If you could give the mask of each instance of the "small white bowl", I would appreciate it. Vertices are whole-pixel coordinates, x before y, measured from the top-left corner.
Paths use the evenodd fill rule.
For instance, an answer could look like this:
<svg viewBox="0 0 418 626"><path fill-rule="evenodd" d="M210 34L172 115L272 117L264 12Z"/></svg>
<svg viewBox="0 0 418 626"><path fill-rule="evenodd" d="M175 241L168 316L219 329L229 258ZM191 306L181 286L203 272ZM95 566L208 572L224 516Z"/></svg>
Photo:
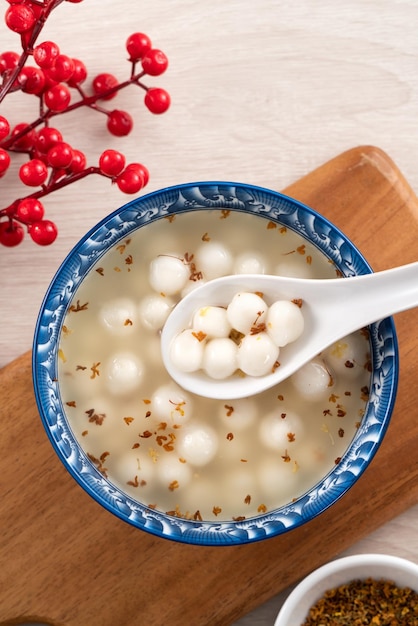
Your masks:
<svg viewBox="0 0 418 626"><path fill-rule="evenodd" d="M404 558L382 554L359 554L345 557L329 562L311 573L298 584L290 594L284 603L276 619L274 626L301 626L308 615L310 609L324 594L328 590L350 582L355 579L365 579L370 577L377 580L385 579L391 581L400 587L408 587L418 593L418 565Z"/></svg>

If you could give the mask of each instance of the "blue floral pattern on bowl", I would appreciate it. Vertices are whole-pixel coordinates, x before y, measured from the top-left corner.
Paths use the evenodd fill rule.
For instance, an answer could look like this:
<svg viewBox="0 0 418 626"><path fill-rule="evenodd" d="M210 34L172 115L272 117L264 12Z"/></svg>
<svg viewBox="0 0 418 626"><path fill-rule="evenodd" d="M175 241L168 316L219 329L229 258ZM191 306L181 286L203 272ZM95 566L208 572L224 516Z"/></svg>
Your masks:
<svg viewBox="0 0 418 626"><path fill-rule="evenodd" d="M345 276L370 273L371 268L353 244L329 221L306 206L277 192L244 184L224 182L203 182L172 187L146 195L125 205L100 222L75 246L56 273L43 302L35 330L33 349L33 378L36 398L41 418L52 445L64 465L80 485L98 502L109 511L134 526L158 536L191 544L208 545L234 545L252 542L284 533L305 523L325 510L349 490L366 468L375 454L384 436L390 420L396 395L399 367L397 341L393 320L389 318L370 325L370 339L373 367L369 401L361 425L342 459L327 476L296 501L268 513L241 521L219 522L194 521L170 516L147 507L127 495L103 476L88 458L75 438L67 421L59 390L58 373L58 342L65 314L76 290L94 263L114 245L131 233L153 221L173 214L204 209L227 209L255 214L285 226L306 238L325 254Z"/></svg>

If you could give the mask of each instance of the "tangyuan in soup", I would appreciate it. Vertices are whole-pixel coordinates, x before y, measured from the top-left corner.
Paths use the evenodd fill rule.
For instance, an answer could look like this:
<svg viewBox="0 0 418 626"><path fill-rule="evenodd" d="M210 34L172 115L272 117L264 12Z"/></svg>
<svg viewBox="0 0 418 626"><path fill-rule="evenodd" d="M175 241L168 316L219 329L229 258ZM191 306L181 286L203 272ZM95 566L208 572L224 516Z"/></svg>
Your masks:
<svg viewBox="0 0 418 626"><path fill-rule="evenodd" d="M161 361L160 331L171 310L183 296L202 282L233 273L263 273L316 278L335 278L336 268L323 253L296 233L257 215L221 210L201 210L160 219L136 231L108 251L89 272L75 294L65 318L60 339L59 356L60 394L70 425L88 458L109 481L146 506L177 516L199 520L242 520L276 508L298 498L326 475L340 459L354 435L365 411L370 377L369 341L366 331L359 331L335 343L281 384L254 397L228 401L208 399L186 392L171 380ZM195 322L220 333L215 349L205 357L185 341L181 357L190 366L203 365L216 375L232 375L233 353L240 339L229 328L240 323L242 310L235 314L233 325L219 310ZM250 367L252 350L248 349L246 359Z"/></svg>

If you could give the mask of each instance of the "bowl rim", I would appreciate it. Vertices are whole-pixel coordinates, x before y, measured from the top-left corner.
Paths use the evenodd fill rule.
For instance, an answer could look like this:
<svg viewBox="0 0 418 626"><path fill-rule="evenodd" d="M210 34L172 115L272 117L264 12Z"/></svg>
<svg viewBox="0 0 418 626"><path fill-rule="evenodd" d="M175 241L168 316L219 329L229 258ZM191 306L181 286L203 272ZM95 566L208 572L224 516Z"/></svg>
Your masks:
<svg viewBox="0 0 418 626"><path fill-rule="evenodd" d="M301 618L305 619L311 606L329 589L349 582L355 579L377 578L378 574L373 572L370 577L370 568L375 569L379 574L379 579L391 580L396 584L404 586L410 586L418 591L418 564L406 558L394 555L370 552L339 557L324 564L311 572L296 585L286 598L274 622L274 626L300 626L301 611L306 614ZM397 583L395 573L401 573L402 583ZM296 617L298 623L290 621ZM409 584L411 577L413 585ZM293 614L296 608L297 615ZM364 574L359 573L364 569Z"/></svg>
<svg viewBox="0 0 418 626"><path fill-rule="evenodd" d="M197 210L228 209L249 213L283 224L311 242L333 261L345 276L373 271L359 250L341 230L318 212L299 201L279 192L246 183L215 181L203 181L170 186L139 197L118 208L95 225L78 241L62 262L51 281L40 308L35 328L32 355L32 376L37 406L45 429L55 451L66 468L85 491L109 511L133 525L161 537L199 545L235 545L252 542L284 533L319 515L347 492L363 473L379 448L390 421L396 397L399 368L398 344L393 318L387 318L369 326L373 349L372 360L381 376L374 379L366 412L373 411L372 423L363 422L340 461L325 477L295 501L267 513L240 521L196 521L173 517L149 508L130 497L102 475L86 456L66 420L57 378L57 366L60 325L79 284L94 264L113 246L141 227L174 213L185 213ZM386 409L378 408L379 397L384 397ZM382 350L387 350L383 372ZM382 378L388 383L381 388Z"/></svg>

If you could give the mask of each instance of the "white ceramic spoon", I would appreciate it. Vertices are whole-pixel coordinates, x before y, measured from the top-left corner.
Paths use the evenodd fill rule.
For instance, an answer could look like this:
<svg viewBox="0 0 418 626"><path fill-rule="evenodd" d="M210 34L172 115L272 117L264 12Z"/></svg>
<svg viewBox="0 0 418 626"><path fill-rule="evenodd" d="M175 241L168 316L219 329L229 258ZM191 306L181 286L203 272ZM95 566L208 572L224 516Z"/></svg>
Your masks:
<svg viewBox="0 0 418 626"><path fill-rule="evenodd" d="M304 279L265 275L231 275L210 281L192 291L179 302L170 314L162 330L161 343L163 362L170 376L184 389L208 398L233 399L254 395L274 386L288 377L330 345L354 331L396 313L418 305L418 261L411 264L380 272L360 276L331 279ZM273 373L258 377L234 375L222 380L210 378L201 370L189 373L182 372L173 365L170 358L170 346L173 339L183 330L190 327L193 315L201 306L227 306L235 294L241 291L261 292L268 305L279 299L290 300L303 299L304 330L300 338L280 349L280 365Z"/></svg>

